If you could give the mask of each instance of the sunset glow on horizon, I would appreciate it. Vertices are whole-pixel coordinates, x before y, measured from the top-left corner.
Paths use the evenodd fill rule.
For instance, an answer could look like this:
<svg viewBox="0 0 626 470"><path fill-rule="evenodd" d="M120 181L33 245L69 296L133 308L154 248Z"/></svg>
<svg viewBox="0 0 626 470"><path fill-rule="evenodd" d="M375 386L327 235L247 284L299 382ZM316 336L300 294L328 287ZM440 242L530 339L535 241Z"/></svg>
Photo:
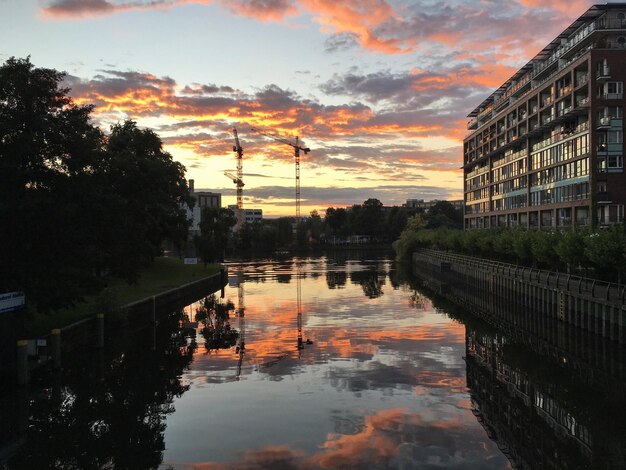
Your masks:
<svg viewBox="0 0 626 470"><path fill-rule="evenodd" d="M596 1L581 0L545 2L530 0L499 2L488 0L342 0L42 0L36 1L0 0L0 63L11 57L30 57L33 65L66 71L66 85L76 103L96 105L92 117L106 132L111 125L129 117L161 136L166 150L187 168L187 179L194 179L196 189L223 193L222 205L235 204L235 187L223 172L235 168L232 128L237 128L244 152L244 207L263 209L265 218L295 214L294 149L250 130L254 127L290 140L299 136L312 151L301 157L301 206L303 215L316 208L322 214L327 207L344 207L377 197L384 205L401 205L408 199L462 199L462 140L466 132L466 115Z"/></svg>

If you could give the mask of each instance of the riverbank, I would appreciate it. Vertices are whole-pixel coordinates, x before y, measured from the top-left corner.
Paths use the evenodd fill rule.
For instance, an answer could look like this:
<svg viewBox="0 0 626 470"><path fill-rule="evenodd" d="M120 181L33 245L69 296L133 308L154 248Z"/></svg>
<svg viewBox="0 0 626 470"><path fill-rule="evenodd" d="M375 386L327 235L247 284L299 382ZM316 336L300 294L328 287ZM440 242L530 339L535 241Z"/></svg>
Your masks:
<svg viewBox="0 0 626 470"><path fill-rule="evenodd" d="M218 273L222 267L219 263L210 264L205 268L203 264L191 265L186 265L179 258L162 257L155 259L153 264L142 271L137 284L130 285L124 280L115 278L111 279L107 286L100 294L87 297L84 301L71 308L60 310L51 314L32 313L25 319L25 337L38 337L48 333L55 328L62 328L84 319L100 313L111 313L119 310L124 306L155 295Z"/></svg>

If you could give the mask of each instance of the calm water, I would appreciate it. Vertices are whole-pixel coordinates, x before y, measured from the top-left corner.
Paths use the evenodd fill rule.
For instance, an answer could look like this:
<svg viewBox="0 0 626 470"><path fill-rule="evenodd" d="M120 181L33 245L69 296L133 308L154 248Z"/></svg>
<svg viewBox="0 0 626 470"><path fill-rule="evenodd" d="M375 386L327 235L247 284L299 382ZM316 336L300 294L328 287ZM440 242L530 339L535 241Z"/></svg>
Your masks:
<svg viewBox="0 0 626 470"><path fill-rule="evenodd" d="M552 384L547 377L531 377L522 360L509 367L499 356L504 339L495 331L484 331L452 318L445 309L435 308L427 295L399 278L390 259L347 257L229 263L230 279L222 302L231 301L234 308L218 330L205 329L207 322L192 323L205 304L195 303L154 331L141 330L123 352L114 351L78 358L63 374L33 388L28 396L16 393L2 400L6 423L3 439L6 468L159 468L163 469L282 468L431 468L496 469L511 468L510 458L521 468L586 468L594 462L594 418L586 415L568 392L571 382ZM619 453L624 440L615 437L603 452ZM209 326L217 326L219 319L210 316Z"/></svg>

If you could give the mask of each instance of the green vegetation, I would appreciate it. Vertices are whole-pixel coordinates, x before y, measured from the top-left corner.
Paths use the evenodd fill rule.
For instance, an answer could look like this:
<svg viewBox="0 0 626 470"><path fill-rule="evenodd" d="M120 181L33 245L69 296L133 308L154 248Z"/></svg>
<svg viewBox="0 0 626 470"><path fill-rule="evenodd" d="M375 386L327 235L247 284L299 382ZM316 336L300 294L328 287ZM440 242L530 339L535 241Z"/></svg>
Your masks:
<svg viewBox="0 0 626 470"><path fill-rule="evenodd" d="M193 203L185 179L185 168L162 149L161 139L153 131L139 129L133 121L127 121L114 125L107 136L89 120L93 106L75 104L68 95L69 89L60 87L65 75L53 69L35 68L29 59L10 58L0 68L0 217L0 292L24 291L28 302L36 311L46 313L71 308L87 296L97 296L113 276L136 284L142 270L161 254L165 242L178 249L187 239L188 223L183 205Z"/></svg>
<svg viewBox="0 0 626 470"><path fill-rule="evenodd" d="M623 226L615 226L594 231L590 230L566 231L552 232L502 228L465 231L445 228L429 229L426 221L420 214L410 218L407 227L393 246L398 259L408 261L413 251L420 247L440 249L506 262L547 269L571 272L575 270L593 270L595 277L620 283L626 264L626 232Z"/></svg>
<svg viewBox="0 0 626 470"><path fill-rule="evenodd" d="M218 261L223 261L225 251L232 236L231 228L236 225L236 219L234 213L230 209L224 208L211 208L207 207L202 209L202 215L200 225L200 234L195 237L194 241L198 255L206 266L210 263Z"/></svg>
<svg viewBox="0 0 626 470"><path fill-rule="evenodd" d="M63 327L98 313L115 313L122 306L209 276L219 272L221 264L200 265L184 265L183 261L175 258L159 257L154 262L140 272L138 284L130 285L123 279L117 278L110 278L107 287L97 295L87 297L84 301L79 303L74 306L59 310L53 315L36 313L26 320L26 332L28 337L34 337L49 333L51 329Z"/></svg>

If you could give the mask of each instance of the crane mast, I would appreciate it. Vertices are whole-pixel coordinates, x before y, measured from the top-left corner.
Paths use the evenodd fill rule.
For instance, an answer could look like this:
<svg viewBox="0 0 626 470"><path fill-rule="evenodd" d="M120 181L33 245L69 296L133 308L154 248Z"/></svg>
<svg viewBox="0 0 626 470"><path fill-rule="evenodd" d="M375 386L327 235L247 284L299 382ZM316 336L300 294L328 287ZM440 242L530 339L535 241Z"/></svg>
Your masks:
<svg viewBox="0 0 626 470"><path fill-rule="evenodd" d="M251 128L252 131L270 138L276 141L290 146L294 148L295 168L295 185L296 207L296 225L299 223L301 214L300 211L300 151L304 152L305 155L311 151L309 147L301 147L298 136L295 137L295 143L283 138L262 131L256 128Z"/></svg>
<svg viewBox="0 0 626 470"><path fill-rule="evenodd" d="M231 178L236 185L236 205L237 209L236 214L236 221L237 219L236 229L239 230L243 222L243 171L242 167L243 149L240 144L237 131L235 127L232 128L235 142L233 149L236 155L236 176L234 176L229 172L225 172L225 175Z"/></svg>

